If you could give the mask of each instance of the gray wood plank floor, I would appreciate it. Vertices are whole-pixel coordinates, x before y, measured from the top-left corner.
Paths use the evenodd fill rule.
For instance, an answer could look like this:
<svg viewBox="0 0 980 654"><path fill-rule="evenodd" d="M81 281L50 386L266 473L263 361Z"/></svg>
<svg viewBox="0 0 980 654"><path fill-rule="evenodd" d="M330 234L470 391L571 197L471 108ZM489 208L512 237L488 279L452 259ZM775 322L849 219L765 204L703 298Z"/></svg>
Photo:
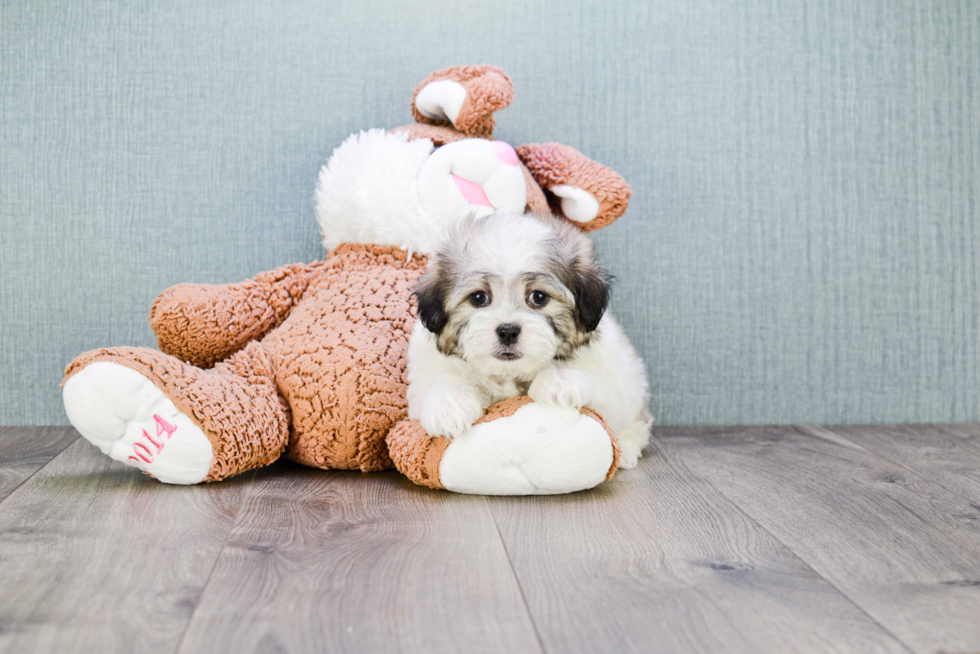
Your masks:
<svg viewBox="0 0 980 654"><path fill-rule="evenodd" d="M980 648L980 512L963 496L929 478L888 460L836 433L839 440L788 427L755 428L655 430L655 437L689 464L694 473L704 478L892 634L917 652L974 652ZM935 435L922 430L923 440Z"/></svg>
<svg viewBox="0 0 980 654"><path fill-rule="evenodd" d="M68 427L25 427L16 429L0 428L0 465L0 502L78 437L77 432Z"/></svg>
<svg viewBox="0 0 980 654"><path fill-rule="evenodd" d="M0 652L389 652L979 652L980 641L980 425L863 427L658 428L640 466L589 492L546 498L488 498L457 495L416 487L393 472L372 475L316 471L284 462L216 485L168 487L108 459L68 428L0 428Z"/></svg>

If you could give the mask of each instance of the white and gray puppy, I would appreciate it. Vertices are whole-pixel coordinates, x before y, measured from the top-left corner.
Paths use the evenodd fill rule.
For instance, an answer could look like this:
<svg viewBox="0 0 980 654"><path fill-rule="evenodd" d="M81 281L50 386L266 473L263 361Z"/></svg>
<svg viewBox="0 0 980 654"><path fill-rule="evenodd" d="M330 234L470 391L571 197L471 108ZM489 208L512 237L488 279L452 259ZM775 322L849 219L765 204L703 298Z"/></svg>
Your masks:
<svg viewBox="0 0 980 654"><path fill-rule="evenodd" d="M408 414L431 434L453 438L464 434L487 406L502 400L526 394L537 402L571 408L589 407L600 413L621 444L621 467L633 468L648 440L651 421L644 365L614 318L606 312L610 279L598 266L592 241L567 221L549 216L500 212L481 218L468 218L455 224L432 258L416 290L419 318L411 337L408 355Z"/></svg>

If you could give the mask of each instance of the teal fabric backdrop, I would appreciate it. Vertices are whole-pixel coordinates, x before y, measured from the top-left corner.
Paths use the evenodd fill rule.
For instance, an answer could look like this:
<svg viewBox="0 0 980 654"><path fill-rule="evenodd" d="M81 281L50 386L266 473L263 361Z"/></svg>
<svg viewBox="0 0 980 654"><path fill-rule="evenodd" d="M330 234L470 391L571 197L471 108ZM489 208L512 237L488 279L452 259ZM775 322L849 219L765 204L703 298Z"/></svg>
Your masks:
<svg viewBox="0 0 980 654"><path fill-rule="evenodd" d="M145 317L156 293L177 282L231 282L277 266L321 257L311 200L318 168L346 135L362 128L405 124L412 87L432 70L459 63L495 63L513 76L517 101L498 117L498 136L513 143L560 140L615 168L634 186L633 202L625 218L595 236L603 259L618 279L612 306L648 364L659 423L833 423L979 420L980 402L980 4L973 0L750 0L415 2L324 2L0 0L0 424L64 424L58 381L72 356L99 346L155 344Z"/></svg>

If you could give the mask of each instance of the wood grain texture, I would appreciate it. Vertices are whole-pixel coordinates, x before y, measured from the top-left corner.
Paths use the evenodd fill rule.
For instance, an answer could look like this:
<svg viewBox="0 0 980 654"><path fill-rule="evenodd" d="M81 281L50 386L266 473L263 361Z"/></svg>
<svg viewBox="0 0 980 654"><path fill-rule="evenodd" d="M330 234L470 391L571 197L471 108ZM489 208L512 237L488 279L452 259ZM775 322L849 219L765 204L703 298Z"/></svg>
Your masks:
<svg viewBox="0 0 980 654"><path fill-rule="evenodd" d="M492 509L546 651L552 652L775 652L901 652L907 649L728 500L672 457L651 445L637 470L619 472L613 481L588 492L551 498L489 498Z"/></svg>
<svg viewBox="0 0 980 654"><path fill-rule="evenodd" d="M221 556L181 646L180 652L540 652L538 641L485 498L459 495L417 487L395 473L370 474L311 470L284 462L260 471L251 487L246 506Z"/></svg>
<svg viewBox="0 0 980 654"><path fill-rule="evenodd" d="M76 431L69 427L0 427L0 502L37 471L68 446L78 435Z"/></svg>
<svg viewBox="0 0 980 654"><path fill-rule="evenodd" d="M945 487L958 496L968 501L973 510L960 517L980 521L980 425L974 423L959 425L911 425L824 427L799 427L806 433L834 433L887 459L927 478L934 483Z"/></svg>
<svg viewBox="0 0 980 654"><path fill-rule="evenodd" d="M79 438L0 501L0 652L376 652L506 651L517 652L980 652L980 505L975 494L980 425L942 425L925 427L658 429L641 466L590 492L550 498L481 498L420 489L395 473L369 475L318 471L284 463L215 485L188 487L164 486L108 459ZM0 468L39 465L75 432L0 431Z"/></svg>
<svg viewBox="0 0 980 654"><path fill-rule="evenodd" d="M94 446L79 438L0 504L0 652L174 652L243 501L249 475L217 485L185 487L163 485L102 455Z"/></svg>
<svg viewBox="0 0 980 654"><path fill-rule="evenodd" d="M888 461L862 445L844 444L825 434L815 436L787 427L715 429L705 428L654 429L655 437L778 539L892 633L917 652L972 652L980 650L980 515L980 509L927 476Z"/></svg>

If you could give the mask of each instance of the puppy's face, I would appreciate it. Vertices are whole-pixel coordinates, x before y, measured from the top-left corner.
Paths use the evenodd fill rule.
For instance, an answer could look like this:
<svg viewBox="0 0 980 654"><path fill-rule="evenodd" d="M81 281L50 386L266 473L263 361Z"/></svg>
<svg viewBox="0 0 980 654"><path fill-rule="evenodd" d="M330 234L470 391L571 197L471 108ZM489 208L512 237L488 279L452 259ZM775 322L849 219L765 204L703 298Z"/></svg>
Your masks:
<svg viewBox="0 0 980 654"><path fill-rule="evenodd" d="M438 350L448 356L457 356L481 368L486 374L528 378L554 359L564 359L590 340L608 303L608 277L597 267L591 241L572 226L556 218L498 212L487 217L461 221L437 250L417 290L420 317L425 327L435 334Z"/></svg>

